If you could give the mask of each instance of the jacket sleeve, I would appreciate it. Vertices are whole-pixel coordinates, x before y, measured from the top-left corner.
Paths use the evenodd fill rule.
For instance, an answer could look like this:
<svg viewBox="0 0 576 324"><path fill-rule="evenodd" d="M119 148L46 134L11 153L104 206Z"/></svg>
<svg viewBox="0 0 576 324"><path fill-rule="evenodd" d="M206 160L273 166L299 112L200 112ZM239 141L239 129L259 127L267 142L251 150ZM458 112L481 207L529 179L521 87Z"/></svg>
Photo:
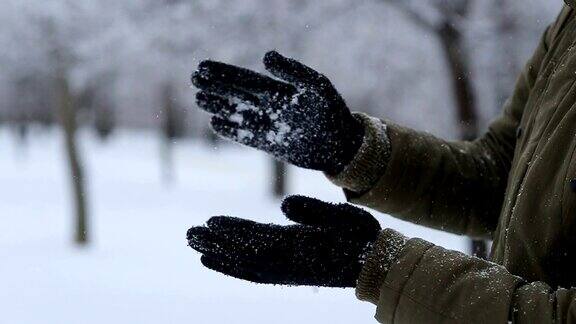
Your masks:
<svg viewBox="0 0 576 324"><path fill-rule="evenodd" d="M534 54L519 77L512 97L508 100L500 117L491 124L488 131L480 138L472 142L462 141L446 141L433 136L358 113L354 116L362 121L366 129L364 142L352 162L339 175L327 177L335 184L345 189L346 197L350 202L366 206L414 223L458 234L482 237L489 237L496 227L504 196L515 147L519 123L551 41L560 28L561 22L567 14L565 9L557 22L548 28Z"/></svg>
<svg viewBox="0 0 576 324"><path fill-rule="evenodd" d="M522 278L512 275L502 266L457 252L450 251L419 239L412 239L407 241L396 259L389 265L388 254L383 248L391 241L402 242L403 236L388 229L380 235L362 270L356 290L359 299L368 301L377 305L376 319L382 323L539 323L576 323L576 289L552 288L544 282L526 282Z"/></svg>

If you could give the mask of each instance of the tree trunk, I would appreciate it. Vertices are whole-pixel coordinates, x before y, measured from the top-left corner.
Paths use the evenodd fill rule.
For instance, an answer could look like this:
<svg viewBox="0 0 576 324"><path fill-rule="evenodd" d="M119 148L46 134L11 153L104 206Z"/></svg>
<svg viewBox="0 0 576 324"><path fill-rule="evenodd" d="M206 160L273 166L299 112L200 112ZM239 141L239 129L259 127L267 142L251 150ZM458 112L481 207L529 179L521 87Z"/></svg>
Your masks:
<svg viewBox="0 0 576 324"><path fill-rule="evenodd" d="M479 130L476 102L471 77L471 69L469 65L469 57L466 53L465 47L462 41L462 36L460 31L456 29L449 22L445 22L438 31L442 47L449 69L459 124L460 136L461 140L473 140L478 136Z"/></svg>
<svg viewBox="0 0 576 324"><path fill-rule="evenodd" d="M162 180L165 185L169 186L174 182L175 178L173 150L173 140L162 136L160 140L160 156L161 170Z"/></svg>
<svg viewBox="0 0 576 324"><path fill-rule="evenodd" d="M220 140L217 134L210 128L206 128L203 132L203 137L207 139L208 143L213 147L217 147L219 145L220 141Z"/></svg>
<svg viewBox="0 0 576 324"><path fill-rule="evenodd" d="M286 193L286 177L287 171L286 164L273 158L272 162L273 164L273 189L272 187L274 197L279 198L283 197Z"/></svg>
<svg viewBox="0 0 576 324"><path fill-rule="evenodd" d="M73 191L75 218L75 243L82 245L87 244L89 236L88 233L88 217L86 205L86 190L84 180L83 170L77 147L76 132L76 114L72 96L66 76L62 73L58 78L58 83L57 81L59 100L58 104L59 108L59 116L64 135L64 142L69 166L71 186Z"/></svg>
<svg viewBox="0 0 576 324"><path fill-rule="evenodd" d="M476 104L471 76L471 70L469 62L469 58L462 40L462 33L447 21L437 30L449 69L457 112L459 132L461 140L473 140L477 138L479 134L479 124ZM472 240L471 245L471 250L472 254L478 257L487 259L487 245L485 241L481 240Z"/></svg>
<svg viewBox="0 0 576 324"><path fill-rule="evenodd" d="M178 109L174 96L175 91L172 84L168 83L164 86L162 95L163 101L163 110L162 114L163 118L162 125L161 154L163 177L166 184L172 183L175 179L175 170L174 163L173 148L175 140L184 136L184 126L183 117Z"/></svg>

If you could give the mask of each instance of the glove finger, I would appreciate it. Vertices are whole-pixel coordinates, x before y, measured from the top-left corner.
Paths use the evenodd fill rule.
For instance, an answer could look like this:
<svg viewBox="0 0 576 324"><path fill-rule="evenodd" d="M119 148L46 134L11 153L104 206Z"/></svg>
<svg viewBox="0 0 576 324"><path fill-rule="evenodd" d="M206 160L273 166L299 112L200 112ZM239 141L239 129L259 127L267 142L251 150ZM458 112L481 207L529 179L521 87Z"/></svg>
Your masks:
<svg viewBox="0 0 576 324"><path fill-rule="evenodd" d="M262 113L257 109L253 110L247 110L239 111L237 115L233 115L231 119L233 121L239 122L242 128L249 129L257 130L261 133L262 132L267 131L272 128L272 123L271 119L269 115L265 113Z"/></svg>
<svg viewBox="0 0 576 324"><path fill-rule="evenodd" d="M258 261L258 251L262 251L268 243L260 234L259 239L254 239L255 234L249 231L242 230L242 224L245 227L255 223L250 221L224 216L213 217L209 220L208 225L220 230L214 230L208 227L202 226L190 228L187 233L188 246L208 257L227 260L236 264L253 264ZM229 223L214 226L214 219L230 219ZM227 228L220 228L217 226L223 226Z"/></svg>
<svg viewBox="0 0 576 324"><path fill-rule="evenodd" d="M256 72L243 68L219 62L211 61L202 61L199 66L198 73L204 78L212 82L219 83L250 93L257 95L261 95L274 96L281 95L285 96L294 94L296 90L293 85L277 80Z"/></svg>
<svg viewBox="0 0 576 324"><path fill-rule="evenodd" d="M225 138L244 145L274 154L274 143L267 141L265 131L264 129L256 129L263 125L255 125L246 123L242 127L237 123L214 116L211 121L211 127L217 134Z"/></svg>
<svg viewBox="0 0 576 324"><path fill-rule="evenodd" d="M197 71L192 74L191 80L193 85L199 89L203 91L223 97L230 98L237 98L241 102L254 106L259 106L260 100L254 95L236 88L229 85L213 81Z"/></svg>
<svg viewBox="0 0 576 324"><path fill-rule="evenodd" d="M249 129L243 129L238 123L225 119L214 116L211 120L211 126L214 131L219 135L223 137L236 142L242 144L253 147L256 147L258 144L258 139L255 132Z"/></svg>
<svg viewBox="0 0 576 324"><path fill-rule="evenodd" d="M239 128L250 128L259 129L270 128L271 122L267 114L261 113L259 108L240 102L232 102L230 99L202 91L201 91L196 94L196 101L198 106L203 110L209 113L213 114L222 119L226 119L232 122L239 124Z"/></svg>
<svg viewBox="0 0 576 324"><path fill-rule="evenodd" d="M235 255L231 255L231 259L236 259L238 255L247 260L257 263L264 263L272 267L280 269L286 266L286 256L292 256L291 260L298 257L302 257L307 245L311 245L316 243L325 236L318 230L293 225L289 226L285 226L270 224L264 224L236 218L228 217L213 217L207 223L208 227L217 235L223 238L221 243L230 250L233 250Z"/></svg>
<svg viewBox="0 0 576 324"><path fill-rule="evenodd" d="M281 266L271 266L268 262L252 263L248 263L238 260L231 259L226 257L222 258L201 257L201 261L204 266L210 269L232 277L256 283L263 284L298 285L321 285L318 279L306 269L297 269L290 265L290 259L284 256L286 262Z"/></svg>
<svg viewBox="0 0 576 324"><path fill-rule="evenodd" d="M378 221L369 213L361 209L348 204L335 204L324 202L320 200L303 196L296 195L287 197L283 202L281 208L287 218L295 222L306 225L315 226L335 226L349 228L353 228L353 226L365 226L369 228L374 227L380 228Z"/></svg>
<svg viewBox="0 0 576 324"><path fill-rule="evenodd" d="M263 61L265 67L270 73L279 78L300 86L317 87L323 87L331 85L331 84L327 78L313 69L293 59L285 57L277 52L275 51L271 51L265 54Z"/></svg>
<svg viewBox="0 0 576 324"><path fill-rule="evenodd" d="M227 252L224 250L220 239L206 227L193 227L188 230L187 234L187 238L188 244L191 248L205 255L212 257L220 257Z"/></svg>
<svg viewBox="0 0 576 324"><path fill-rule="evenodd" d="M350 259L346 252L352 249L356 242L348 241L350 237L343 234L338 234L320 229L314 229L297 225L285 226L259 223L243 219L225 216L216 216L207 221L207 225L212 233L219 238L218 241L219 247L228 253L221 253L219 257L229 260L227 261L253 265L265 264L271 269L275 269L280 273L284 269L290 269L290 264L296 265L300 268L308 268L312 260L318 261L323 260L322 264L338 263ZM326 246L345 246L348 248L336 251L326 250Z"/></svg>
<svg viewBox="0 0 576 324"><path fill-rule="evenodd" d="M233 234L236 236L240 236L248 238L253 238L256 236L273 236L279 234L286 226L271 224L265 224L256 222L249 220L234 217L222 216L217 216L209 219L206 224L210 230L216 233L222 233Z"/></svg>
<svg viewBox="0 0 576 324"><path fill-rule="evenodd" d="M239 279L261 284L281 284L274 280L275 275L271 274L265 269L257 269L257 267L252 267L240 264L240 263L223 259L211 258L204 256L201 259L201 263L207 268L220 273Z"/></svg>
<svg viewBox="0 0 576 324"><path fill-rule="evenodd" d="M342 216L339 214L335 205L313 198L298 195L294 195L284 199L281 206L282 211L288 219L301 224L313 226L326 226L338 224L342 222Z"/></svg>
<svg viewBox="0 0 576 324"><path fill-rule="evenodd" d="M199 108L207 112L218 116L224 118L228 117L236 112L236 104L231 103L229 99L227 98L212 94L204 91L201 91L196 94L196 102Z"/></svg>
<svg viewBox="0 0 576 324"><path fill-rule="evenodd" d="M203 258L207 263L202 262L209 268L234 277L254 282L293 285L307 285L341 287L353 287L357 271L350 268L359 267L357 260L360 250L351 249L347 238L334 236L325 232L311 231L301 226L283 226L262 224L242 219L227 217L213 217L208 221L208 225L219 237L226 238L221 241L223 249L230 252L216 257L209 257ZM353 251L350 256L347 251ZM261 236L268 233L266 237Z"/></svg>
<svg viewBox="0 0 576 324"><path fill-rule="evenodd" d="M261 284L271 284L300 286L304 285L311 286L339 287L343 288L356 286L356 280L360 265L350 261L344 262L336 262L329 264L313 263L319 261L315 260L307 260L305 264L297 264L290 262L289 258L286 258L287 263L279 267L270 267L267 263L254 264L250 264L239 261L226 258L214 258L204 256L200 259L204 266L214 271L239 279Z"/></svg>
<svg viewBox="0 0 576 324"><path fill-rule="evenodd" d="M188 230L187 235L188 245L195 250L211 258L225 259L231 262L245 264L252 263L256 261L255 253L260 249L262 245L266 245L266 242L258 242L252 239L253 235L252 233L231 230L230 228L217 231L207 227L193 227ZM241 222L229 223L228 226L237 226ZM233 219L230 217L223 216L213 217L224 219L228 218Z"/></svg>
<svg viewBox="0 0 576 324"><path fill-rule="evenodd" d="M282 239L281 226L257 223L252 221L233 217L219 216L208 220L207 225L217 236L221 238L220 244L226 250L231 252L219 257L232 263L253 264L262 264L270 265L273 261L270 256L281 255L275 245L275 241Z"/></svg>

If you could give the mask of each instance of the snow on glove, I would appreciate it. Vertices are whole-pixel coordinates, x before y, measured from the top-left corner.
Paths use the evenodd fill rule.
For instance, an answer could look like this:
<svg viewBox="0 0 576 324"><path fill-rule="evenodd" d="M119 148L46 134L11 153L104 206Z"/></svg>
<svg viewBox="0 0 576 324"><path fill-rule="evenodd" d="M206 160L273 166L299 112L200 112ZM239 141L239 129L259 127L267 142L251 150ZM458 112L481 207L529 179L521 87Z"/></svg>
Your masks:
<svg viewBox="0 0 576 324"><path fill-rule="evenodd" d="M242 144L268 152L280 160L305 168L323 171L336 175L352 160L362 143L364 132L362 124L352 116L343 99L327 78L310 68L298 62L271 51L266 54L263 61L267 70L281 80L276 79L242 68L214 61L202 61L198 69L192 76L192 83L202 91L197 93L197 102L200 108L214 115L211 122L212 128L220 135Z"/></svg>
<svg viewBox="0 0 576 324"><path fill-rule="evenodd" d="M187 236L189 246L203 254L201 261L204 266L227 275L257 283L292 285L301 285L335 287L355 287L365 256L380 233L381 228L377 220L367 212L348 204L332 204L301 196L292 196L285 199L282 205L282 210L286 217L299 224L284 226L258 223L242 219L222 216L210 218L205 227L194 227L188 230Z"/></svg>

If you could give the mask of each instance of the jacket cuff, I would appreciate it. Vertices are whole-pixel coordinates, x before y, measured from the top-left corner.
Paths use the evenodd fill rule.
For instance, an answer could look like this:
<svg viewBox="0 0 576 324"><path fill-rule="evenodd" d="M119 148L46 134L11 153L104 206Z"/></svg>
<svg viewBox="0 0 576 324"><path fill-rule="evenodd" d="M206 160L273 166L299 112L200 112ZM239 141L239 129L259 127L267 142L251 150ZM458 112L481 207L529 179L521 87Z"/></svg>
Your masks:
<svg viewBox="0 0 576 324"><path fill-rule="evenodd" d="M405 236L391 229L384 229L381 233L374 244L372 250L369 254L362 269L357 283L356 292L357 299L370 302L377 305L380 298L380 293L381 287L391 266L396 263L399 258L401 252L406 245L407 239Z"/></svg>
<svg viewBox="0 0 576 324"><path fill-rule="evenodd" d="M389 138L387 134L386 124L380 120L362 113L353 113L354 117L361 122L365 129L365 133L363 141L356 155L350 163L338 175L332 175L326 174L329 180L340 187L356 193L362 193L370 190L384 173L386 166L391 154L391 147Z"/></svg>

